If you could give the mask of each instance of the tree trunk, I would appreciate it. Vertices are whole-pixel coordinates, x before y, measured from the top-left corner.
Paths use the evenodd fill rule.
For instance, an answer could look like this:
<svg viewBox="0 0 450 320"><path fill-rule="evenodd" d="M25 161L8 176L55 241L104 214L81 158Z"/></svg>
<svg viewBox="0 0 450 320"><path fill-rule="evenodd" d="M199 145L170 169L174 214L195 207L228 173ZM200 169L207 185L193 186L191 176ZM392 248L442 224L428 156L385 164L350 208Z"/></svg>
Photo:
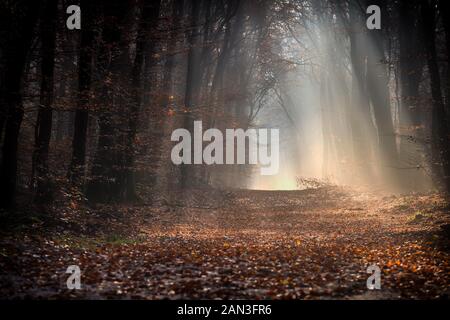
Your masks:
<svg viewBox="0 0 450 320"><path fill-rule="evenodd" d="M371 163L373 161L372 138L375 130L370 115L370 110L366 85L366 58L367 54L365 49L367 44L364 42L365 34L360 30L364 30L364 26L359 8L354 5L350 5L350 53L352 69L352 85L350 121L353 150L353 163L355 167L355 176L356 180L362 179L364 183L365 181L373 179Z"/></svg>
<svg viewBox="0 0 450 320"><path fill-rule="evenodd" d="M446 87L446 97L445 101L447 117L449 116L450 112L450 6L449 1L440 0L440 7L442 14L442 18L444 27L446 44L447 60L447 73L445 85ZM447 118L447 121L450 121L450 119Z"/></svg>
<svg viewBox="0 0 450 320"><path fill-rule="evenodd" d="M179 31L180 23L183 13L184 0L174 0L172 6L172 22L171 29L167 43L167 56L164 65L163 77L162 88L161 88L163 97L161 101L161 107L164 108L169 104L170 97L172 93L173 71L175 63L175 51L177 47L177 35Z"/></svg>
<svg viewBox="0 0 450 320"><path fill-rule="evenodd" d="M423 21L424 35L424 40L427 53L427 60L428 70L430 77L430 82L432 98L432 149L436 180L440 180L441 169L444 173L442 180L447 189L450 190L450 147L448 135L448 130L444 105L441 88L441 83L435 43L436 32L435 34L435 13L427 0L421 0L421 14Z"/></svg>
<svg viewBox="0 0 450 320"><path fill-rule="evenodd" d="M137 199L135 188L136 181L135 180L134 156L135 150L134 145L137 132L137 128L143 88L142 81L142 71L144 64L144 53L146 57L146 63L152 64L154 49L154 42L149 39L149 35L155 32L160 10L160 1L144 1L137 37L136 50L136 55L131 75L131 81L132 99L129 122L128 141L128 146L129 150L126 154L125 166L126 170L126 179L124 187L124 200L133 201Z"/></svg>
<svg viewBox="0 0 450 320"><path fill-rule="evenodd" d="M394 130L391 109L389 89L388 85L389 81L387 69L388 63L385 53L383 34L383 29L379 30L369 30L369 38L373 46L372 50L368 50L367 69L367 83L369 96L372 104L374 117L377 129L379 150L381 154L382 167L383 171L390 172L389 177L393 178L391 182L396 182L395 175L397 174L398 158L396 143L396 138ZM380 7L383 13L387 10L384 1L375 1ZM383 16L383 20L386 28L387 19Z"/></svg>
<svg viewBox="0 0 450 320"><path fill-rule="evenodd" d="M184 105L186 109L186 114L184 120L184 128L193 133L194 110L198 101L200 93L201 77L202 72L199 67L200 63L200 54L198 46L198 41L200 30L200 13L202 1L196 0L190 0L191 12L191 29L187 36L189 49L187 67L186 85L185 92ZM181 164L181 187L184 188L188 186L188 184L195 184L196 178L194 172L194 165Z"/></svg>
<svg viewBox="0 0 450 320"><path fill-rule="evenodd" d="M400 141L399 148L399 163L401 167L412 168L414 169L402 170L400 180L403 184L403 188L410 189L425 179L424 172L414 168L422 166L422 159L417 153L425 151L417 138L423 136L423 109L420 102L420 96L419 87L422 79L425 62L423 58L423 44L421 41L420 29L416 12L418 8L416 1L406 0L401 0L398 5L399 23L398 27L399 51L399 74L395 77L399 77L400 89L400 98L398 114L398 129Z"/></svg>
<svg viewBox="0 0 450 320"><path fill-rule="evenodd" d="M400 126L418 126L421 122L421 116L418 103L419 95L419 86L424 65L423 59L420 59L421 54L420 41L419 35L422 30L418 30L414 10L416 7L411 0L401 0L399 4L398 10L400 18L399 29L399 49L401 94L400 119Z"/></svg>
<svg viewBox="0 0 450 320"><path fill-rule="evenodd" d="M24 14L20 15L15 12L9 12L10 8L5 8L1 5L0 10L7 12L4 16L6 25L9 29L6 40L4 53L5 63L5 71L4 96L1 108L5 112L6 116L5 136L2 151L2 160L0 168L0 207L4 208L8 208L13 205L16 191L17 165L17 156L19 132L23 117L22 96L22 79L33 37L33 32L38 16L40 3L38 1L34 1L18 11ZM21 2L16 5L20 6Z"/></svg>
<svg viewBox="0 0 450 320"><path fill-rule="evenodd" d="M33 167L35 170L36 188L35 201L42 203L47 203L51 200L52 194L50 178L48 174L48 159L49 147L52 130L52 114L54 95L54 74L55 56L56 26L57 10L58 0L48 0L45 5L44 10L44 15L41 24L41 54L42 58L41 65L41 72L42 78L41 82L39 111L37 116L35 149L33 156Z"/></svg>
<svg viewBox="0 0 450 320"><path fill-rule="evenodd" d="M93 64L92 60L93 56L94 24L93 22L95 9L92 5L92 1L82 0L81 6L86 9L83 12L83 27L81 33L80 51L79 55L78 84L78 91L77 108L75 114L73 139L72 140L72 158L69 170L69 179L77 185L82 184L85 173L86 145L87 139L89 100Z"/></svg>

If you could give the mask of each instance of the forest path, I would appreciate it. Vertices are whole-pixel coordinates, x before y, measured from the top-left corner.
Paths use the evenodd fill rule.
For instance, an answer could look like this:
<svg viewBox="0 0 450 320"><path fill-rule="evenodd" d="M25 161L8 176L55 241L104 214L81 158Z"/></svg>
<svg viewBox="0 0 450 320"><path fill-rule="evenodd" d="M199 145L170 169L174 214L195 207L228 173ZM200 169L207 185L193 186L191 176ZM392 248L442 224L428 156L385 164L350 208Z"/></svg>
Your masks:
<svg viewBox="0 0 450 320"><path fill-rule="evenodd" d="M318 299L346 298L353 299L448 297L450 284L449 245L448 237L450 221L448 201L437 195L383 196L335 188L299 191L217 191L211 194L201 191L175 201L164 200L161 206L127 208L121 216L131 217L123 229L135 231L125 236L119 232L120 219L99 214L99 220L84 221L84 226L109 223L109 235L99 238L100 229L95 236L77 237L59 233L47 236L23 235L19 242L16 237L4 235L1 240L0 265L2 272L0 279L0 297L140 298L146 299L173 298L295 298ZM376 263L382 270L380 291L369 291L366 286L367 266ZM66 268L70 265L80 265L82 290L68 290L66 286Z"/></svg>

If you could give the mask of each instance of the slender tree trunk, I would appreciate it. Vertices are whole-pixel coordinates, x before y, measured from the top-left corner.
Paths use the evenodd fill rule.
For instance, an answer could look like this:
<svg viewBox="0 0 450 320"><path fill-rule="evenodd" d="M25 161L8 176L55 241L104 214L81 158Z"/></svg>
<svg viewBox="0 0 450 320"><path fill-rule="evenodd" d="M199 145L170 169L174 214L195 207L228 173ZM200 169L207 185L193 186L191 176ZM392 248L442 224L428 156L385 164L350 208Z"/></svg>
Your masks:
<svg viewBox="0 0 450 320"><path fill-rule="evenodd" d="M104 22L102 32L102 45L98 62L99 67L104 73L100 96L104 105L99 111L98 122L99 130L97 148L92 165L91 178L86 190L86 195L90 201L99 202L121 202L124 198L123 194L126 174L125 166L128 122L127 107L130 102L131 95L126 94L130 86L129 69L125 67L131 64L129 52L132 38L130 34L135 20L136 6L130 8L127 2L117 0L106 3L102 8L104 13Z"/></svg>
<svg viewBox="0 0 450 320"><path fill-rule="evenodd" d="M435 43L436 32L435 34L435 13L428 0L421 0L421 14L423 21L425 47L427 51L427 59L428 71L430 76L430 80L432 99L432 139L433 161L435 169L435 175L437 178L441 176L441 168L444 174L442 180L448 191L450 188L450 146L448 134L448 130L444 105L441 88L441 83Z"/></svg>
<svg viewBox="0 0 450 320"><path fill-rule="evenodd" d="M416 18L414 12L417 7L412 0L401 0L398 7L400 19L399 28L399 51L401 92L400 121L400 126L416 126L421 123L421 119L418 101L419 97L419 86L422 74L424 63L421 57L420 35L421 30L418 30L417 23L415 23Z"/></svg>
<svg viewBox="0 0 450 320"><path fill-rule="evenodd" d="M396 168L398 165L398 156L396 144L396 140L391 111L390 96L388 84L389 84L388 71L387 73L388 64L385 52L385 48L383 36L383 29L379 30L369 30L369 37L373 45L373 49L368 51L367 68L367 83L369 96L372 104L374 117L377 129L379 150L381 153L383 170L390 172L389 176L393 178L391 182L396 182L395 176L398 172ZM381 7L382 12L386 12L385 0L381 1L374 1ZM386 27L387 18L383 15L382 19Z"/></svg>
<svg viewBox="0 0 450 320"><path fill-rule="evenodd" d="M327 86L328 82L324 71L320 78L320 99L321 115L323 150L322 175L322 179L326 180L330 176L331 156L331 136L330 129L329 112L330 114L328 96L327 92L328 90Z"/></svg>
<svg viewBox="0 0 450 320"><path fill-rule="evenodd" d="M446 87L446 97L445 101L447 117L450 115L450 5L449 1L440 0L440 7L442 14L442 18L444 27L446 44L447 60L447 73L445 85ZM448 118L447 121L450 121Z"/></svg>
<svg viewBox="0 0 450 320"><path fill-rule="evenodd" d="M372 142L372 137L374 133L374 127L370 115L370 110L366 85L366 60L367 54L365 49L367 44L364 41L365 35L362 31L364 28L360 10L354 5L350 5L350 53L352 69L352 90L350 120L353 150L353 162L355 166L355 177L358 181L361 177L364 181L373 179L372 168L370 164L373 160Z"/></svg>
<svg viewBox="0 0 450 320"><path fill-rule="evenodd" d="M75 114L73 139L72 140L72 158L69 170L69 179L76 184L82 184L85 173L86 150L87 138L89 104L93 63L92 61L93 55L94 27L93 21L95 9L92 5L92 1L82 0L81 6L86 9L83 12L83 27L81 33L78 73L78 91L77 108Z"/></svg>
<svg viewBox="0 0 450 320"><path fill-rule="evenodd" d="M224 102L223 93L224 80L226 68L230 61L231 52L236 44L236 41L240 31L242 31L244 11L240 0L229 1L227 8L224 22L225 28L225 32L221 49L217 61L208 100L208 105L212 107L213 109L207 120L208 125L213 126L219 106L223 106ZM235 22L231 23L235 12L236 14Z"/></svg>
<svg viewBox="0 0 450 320"><path fill-rule="evenodd" d="M184 128L188 130L192 133L193 132L194 110L197 105L200 94L201 75L202 73L199 67L200 63L200 54L198 46L198 41L200 30L200 12L203 1L197 0L190 0L191 12L191 28L188 34L188 43L189 49L187 67L186 85L184 103L186 110L186 114L184 120ZM184 188L188 186L188 184L195 184L196 179L193 166L184 164L181 167L181 187Z"/></svg>
<svg viewBox="0 0 450 320"><path fill-rule="evenodd" d="M398 116L398 129L400 141L399 148L399 163L400 167L420 167L422 163L421 157L417 155L417 150L423 147L416 138L420 137L423 133L422 129L423 119L423 109L420 100L420 94L419 89L423 74L425 63L422 39L418 16L416 12L418 8L417 1L405 0L401 0L398 5L399 23L398 27L399 51L399 71L397 77L399 76L400 98ZM422 170L412 169L400 172L400 181L405 189L411 189L426 179Z"/></svg>
<svg viewBox="0 0 450 320"><path fill-rule="evenodd" d="M137 199L135 188L136 180L135 182L134 166L135 152L134 147L137 128L143 88L142 81L142 72L144 64L144 54L147 56L146 63L153 64L151 61L154 51L154 42L149 40L149 35L155 32L160 10L160 1L144 1L141 18L138 31L136 47L136 55L131 75L131 81L132 99L129 122L128 141L128 151L126 155L126 178L124 196L126 201L133 201Z"/></svg>
<svg viewBox="0 0 450 320"><path fill-rule="evenodd" d="M49 147L52 130L52 114L54 95L54 74L55 56L56 26L57 10L58 0L48 0L45 5L43 10L44 14L41 24L41 54L42 58L41 65L41 72L42 76L40 94L40 104L37 119L35 148L33 156L33 168L35 168L36 190L35 200L38 202L49 202L52 196L51 183L48 173L48 161Z"/></svg>

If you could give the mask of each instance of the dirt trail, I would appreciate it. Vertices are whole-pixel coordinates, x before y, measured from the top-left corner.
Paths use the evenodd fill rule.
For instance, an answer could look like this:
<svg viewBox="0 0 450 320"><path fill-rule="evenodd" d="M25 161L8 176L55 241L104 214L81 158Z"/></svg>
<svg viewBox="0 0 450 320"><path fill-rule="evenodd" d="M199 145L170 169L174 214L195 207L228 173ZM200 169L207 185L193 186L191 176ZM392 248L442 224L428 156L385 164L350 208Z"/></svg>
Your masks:
<svg viewBox="0 0 450 320"><path fill-rule="evenodd" d="M144 299L177 298L238 298L261 299L269 298L324 299L342 298L353 299L402 298L448 298L450 285L449 234L450 219L448 202L440 195L383 196L335 188L324 188L315 190L293 191L200 191L184 197L175 197L176 201L163 200L153 207L104 208L95 215L86 209L75 208L81 230L94 230L94 234L82 236L75 232L54 231L39 235L29 230L18 235L3 234L0 243L0 296L4 298L42 297L105 298L140 298ZM375 292L366 289L367 266L376 263L382 270L382 289ZM82 289L71 291L66 288L66 268L70 265L80 265ZM105 228L97 227L102 223L109 225ZM67 221L67 214L60 213Z"/></svg>

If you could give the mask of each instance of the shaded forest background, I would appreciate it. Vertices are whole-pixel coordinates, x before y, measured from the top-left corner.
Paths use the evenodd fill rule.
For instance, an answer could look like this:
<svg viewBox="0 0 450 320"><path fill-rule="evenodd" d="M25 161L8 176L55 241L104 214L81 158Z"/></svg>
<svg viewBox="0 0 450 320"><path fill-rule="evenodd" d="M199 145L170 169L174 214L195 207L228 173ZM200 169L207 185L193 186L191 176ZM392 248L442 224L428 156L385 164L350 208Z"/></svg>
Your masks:
<svg viewBox="0 0 450 320"><path fill-rule="evenodd" d="M0 0L0 298L5 299L118 299L447 299L450 295L450 143L450 15L448 0L247 0ZM195 120L203 122L203 129L280 129L280 172L274 176L261 176L259 165L174 165L171 160L171 133L179 127L192 131ZM66 25L71 4L81 7L81 29L70 30ZM368 290L368 267L379 266L383 290ZM381 29L368 29L368 5L377 5L381 11ZM81 273L81 290L68 287L68 267L76 265Z"/></svg>
<svg viewBox="0 0 450 320"><path fill-rule="evenodd" d="M0 6L0 119L1 162L0 169L0 204L3 209L12 209L18 204L50 204L56 200L68 203L87 200L100 203L148 201L157 193L170 194L171 190L204 187L249 187L254 168L244 165L222 166L174 166L170 160L170 135L173 129L183 127L192 130L193 121L201 119L205 127L246 129L268 124L258 119L264 109L267 117L282 114L284 124L295 142L292 148L299 165L312 154L302 153L301 142L305 137L295 94L295 84L299 76L315 84L320 102L321 136L320 179L334 183L361 185L368 183L398 191L450 188L449 114L450 110L450 13L448 1L422 0L409 1L261 0L250 1L242 0L81 1L77 3L63 0L31 1L3 1ZM379 5L382 13L382 30L367 30L365 9L372 4ZM66 8L73 4L81 5L82 30L68 30Z"/></svg>

